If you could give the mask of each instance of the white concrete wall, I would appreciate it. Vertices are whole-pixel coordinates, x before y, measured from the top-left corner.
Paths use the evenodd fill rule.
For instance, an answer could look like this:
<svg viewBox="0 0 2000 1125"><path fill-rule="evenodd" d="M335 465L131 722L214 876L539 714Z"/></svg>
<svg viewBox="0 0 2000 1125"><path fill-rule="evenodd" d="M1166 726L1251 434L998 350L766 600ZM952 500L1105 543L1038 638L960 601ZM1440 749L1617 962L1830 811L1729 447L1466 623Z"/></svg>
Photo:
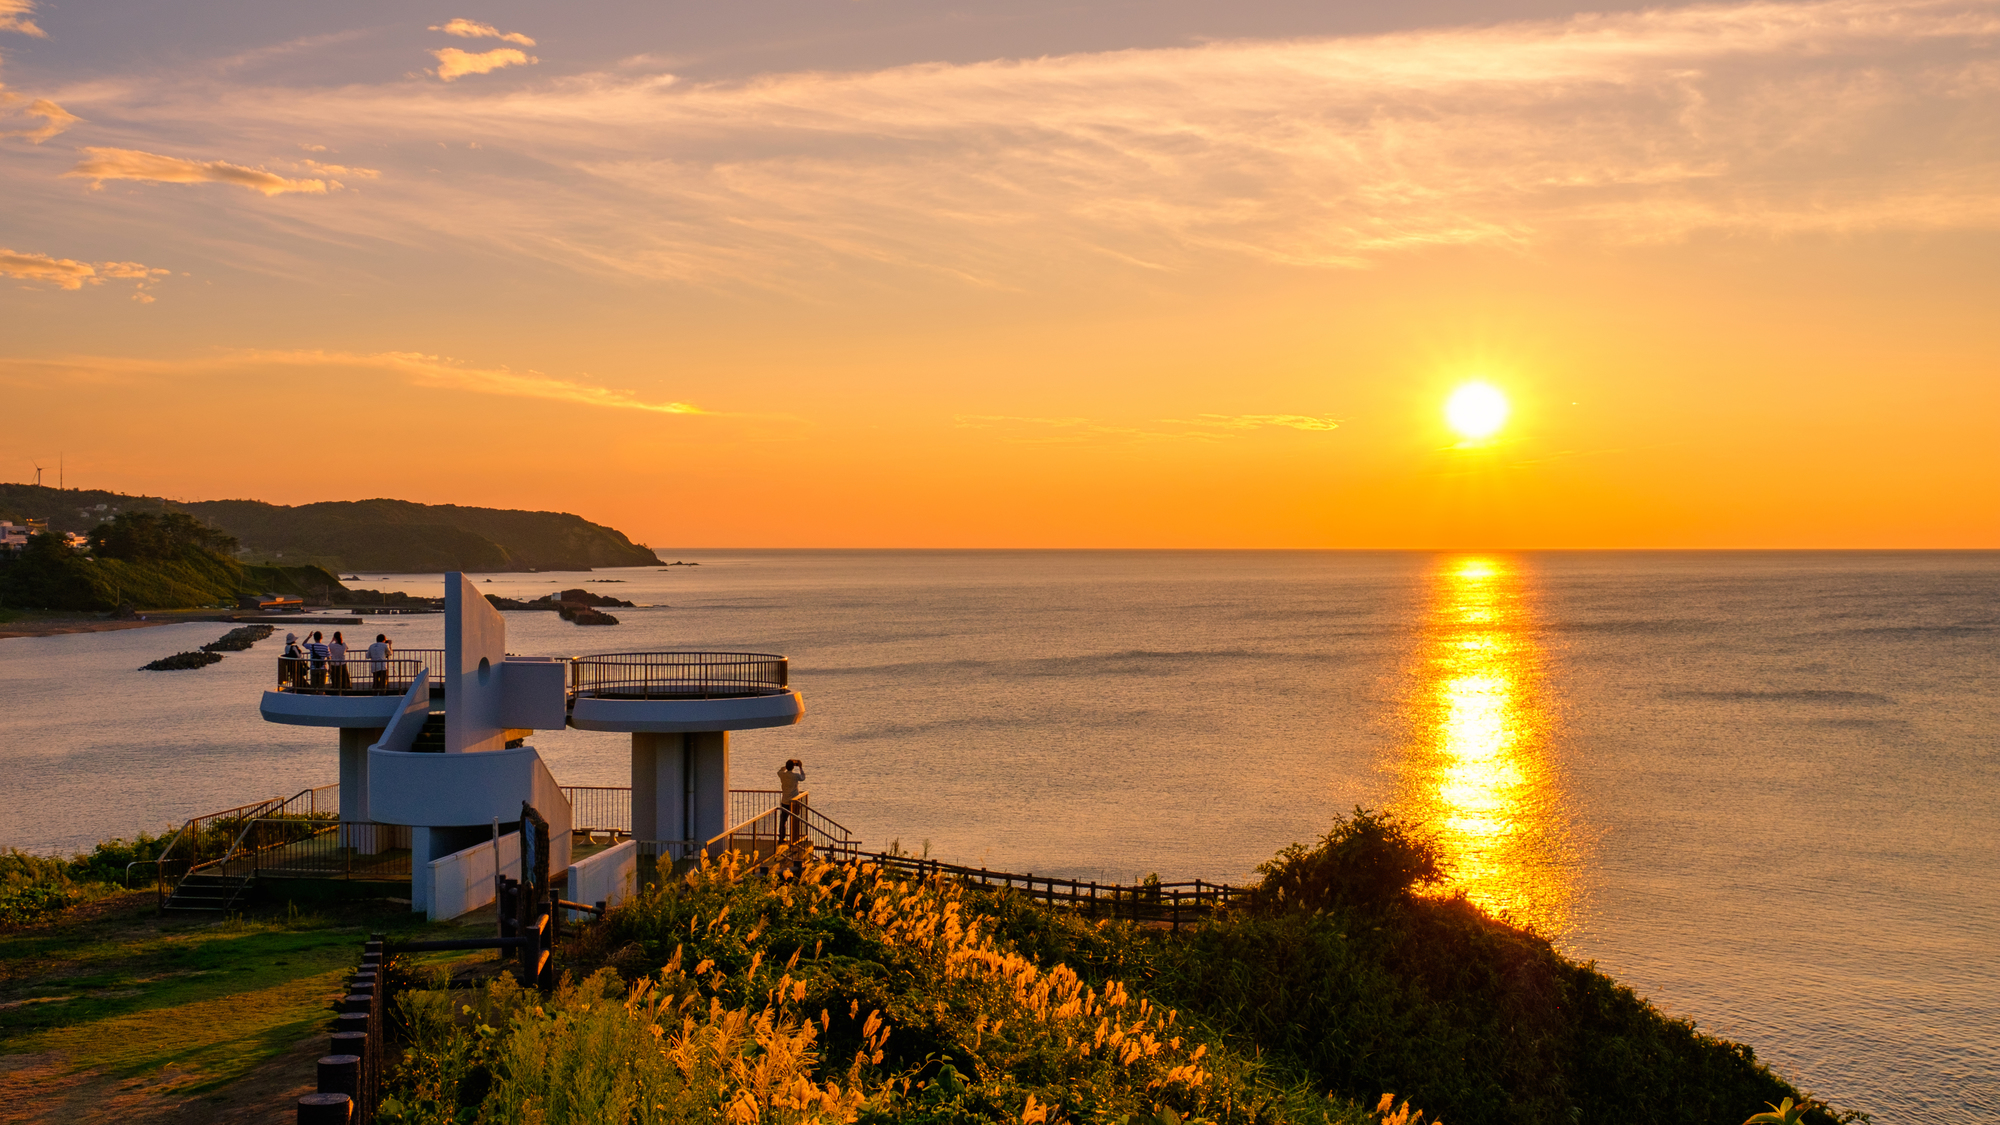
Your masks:
<svg viewBox="0 0 2000 1125"><path fill-rule="evenodd" d="M569 662L560 658L538 657L508 657L499 667L500 697L495 717L503 728L518 729L557 730L567 726L567 694Z"/></svg>
<svg viewBox="0 0 2000 1125"><path fill-rule="evenodd" d="M520 820L523 800L534 806L550 823L552 871L568 867L573 816L569 801L535 749L528 746L461 755L402 752L378 748L369 750L369 807L374 821L423 827L477 827L498 820L504 824Z"/></svg>
<svg viewBox="0 0 2000 1125"><path fill-rule="evenodd" d="M629 840L568 867L568 884L563 896L570 901L590 905L601 901L612 907L629 898L637 891L638 846L636 841Z"/></svg>
<svg viewBox="0 0 2000 1125"><path fill-rule="evenodd" d="M495 900L494 878L497 872L519 880L521 876L519 833L509 833L495 840L484 841L429 862L426 866L429 882L423 905L430 920L450 919L481 907Z"/></svg>
<svg viewBox="0 0 2000 1125"><path fill-rule="evenodd" d="M500 666L506 661L505 621L463 573L451 572L445 575L446 596L445 661L449 670L445 684L446 716L445 751L447 755L503 749L506 727L499 721L504 690Z"/></svg>

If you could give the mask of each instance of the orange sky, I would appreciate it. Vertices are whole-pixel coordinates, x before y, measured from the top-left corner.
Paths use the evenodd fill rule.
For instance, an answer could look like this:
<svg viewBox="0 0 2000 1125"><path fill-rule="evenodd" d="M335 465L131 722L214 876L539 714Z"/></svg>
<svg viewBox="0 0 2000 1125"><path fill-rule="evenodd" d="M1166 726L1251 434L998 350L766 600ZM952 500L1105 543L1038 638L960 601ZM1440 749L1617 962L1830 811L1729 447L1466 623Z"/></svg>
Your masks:
<svg viewBox="0 0 2000 1125"><path fill-rule="evenodd" d="M1890 2L1705 6L1589 17L1500 11L1455 25L1159 42L1102 20L1091 48L982 56L973 31L910 43L866 26L775 67L751 50L641 54L648 27L555 28L525 4L490 14L492 36L370 8L350 28L249 26L197 63L162 64L53 7L0 21L0 173L11 205L0 219L0 476L19 480L64 455L72 485L292 503L373 496L578 511L656 546L1555 547L2000 547L2000 265L2000 5ZM1451 388L1478 377L1506 390L1515 414L1492 443L1458 449L1440 409ZM444 77L448 43L468 51L517 50L532 60Z"/></svg>

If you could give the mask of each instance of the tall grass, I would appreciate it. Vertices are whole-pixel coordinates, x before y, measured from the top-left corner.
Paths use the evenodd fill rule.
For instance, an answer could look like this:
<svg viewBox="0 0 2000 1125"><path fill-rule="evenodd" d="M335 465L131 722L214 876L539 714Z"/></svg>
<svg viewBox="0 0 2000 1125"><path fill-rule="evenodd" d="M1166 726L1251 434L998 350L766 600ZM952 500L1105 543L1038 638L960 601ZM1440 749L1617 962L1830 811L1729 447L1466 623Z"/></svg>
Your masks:
<svg viewBox="0 0 2000 1125"><path fill-rule="evenodd" d="M1418 1120L1466 1125L1593 1121L1735 1124L1769 1103L1810 1104L1803 1121L1845 1120L1773 1076L1749 1051L1667 1018L1610 979L1458 900L1424 896L1437 871L1434 846L1407 825L1358 810L1313 847L1289 848L1261 870L1265 881L1244 905L1181 935L1049 909L1009 893L973 892L946 880L915 880L864 864L809 863L796 877L750 877L730 859L644 891L564 949L566 963L591 974L547 997L500 982L470 993L410 992L403 1007L412 1046L394 1081L388 1120L405 1123L726 1121L1143 1125L1296 1125Z"/></svg>
<svg viewBox="0 0 2000 1125"><path fill-rule="evenodd" d="M545 999L496 982L468 1001L443 992L411 993L402 1008L412 1041L384 1114L397 1122L648 1122L657 1120L959 1122L1207 1121L1220 1125L1361 1122L1373 1116L1270 1072L1116 979L1089 980L1064 964L1043 964L994 934L994 922L955 882L900 878L869 865L814 864L782 880L746 879L727 861L703 865L668 887L651 889L616 911L569 954L574 961L603 960L607 967Z"/></svg>

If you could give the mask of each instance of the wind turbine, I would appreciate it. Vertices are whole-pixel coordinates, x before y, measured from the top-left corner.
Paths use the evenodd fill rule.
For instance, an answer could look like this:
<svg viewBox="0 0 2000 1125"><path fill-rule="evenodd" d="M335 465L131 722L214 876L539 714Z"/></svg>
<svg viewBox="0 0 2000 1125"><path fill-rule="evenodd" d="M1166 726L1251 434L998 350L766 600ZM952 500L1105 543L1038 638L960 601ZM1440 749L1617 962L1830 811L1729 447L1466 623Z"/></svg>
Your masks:
<svg viewBox="0 0 2000 1125"><path fill-rule="evenodd" d="M35 466L36 478L35 483L37 487L41 486L43 469L38 462L31 459L31 463Z"/></svg>

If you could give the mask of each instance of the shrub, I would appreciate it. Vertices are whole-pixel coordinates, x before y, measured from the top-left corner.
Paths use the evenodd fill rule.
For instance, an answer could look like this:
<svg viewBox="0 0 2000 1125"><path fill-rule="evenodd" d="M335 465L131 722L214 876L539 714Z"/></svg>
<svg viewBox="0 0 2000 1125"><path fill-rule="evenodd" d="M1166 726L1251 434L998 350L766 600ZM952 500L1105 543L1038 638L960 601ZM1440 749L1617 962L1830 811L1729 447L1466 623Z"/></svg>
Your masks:
<svg viewBox="0 0 2000 1125"><path fill-rule="evenodd" d="M1339 818L1313 849L1294 843L1256 869L1263 878L1249 896L1245 907L1256 914L1317 910L1336 905L1378 907L1406 900L1413 894L1444 881L1443 851L1434 837L1396 819L1393 814L1373 812L1357 807L1352 818Z"/></svg>
<svg viewBox="0 0 2000 1125"><path fill-rule="evenodd" d="M17 925L40 921L65 909L76 901L76 895L70 888L51 885L41 885L0 892L0 925Z"/></svg>

